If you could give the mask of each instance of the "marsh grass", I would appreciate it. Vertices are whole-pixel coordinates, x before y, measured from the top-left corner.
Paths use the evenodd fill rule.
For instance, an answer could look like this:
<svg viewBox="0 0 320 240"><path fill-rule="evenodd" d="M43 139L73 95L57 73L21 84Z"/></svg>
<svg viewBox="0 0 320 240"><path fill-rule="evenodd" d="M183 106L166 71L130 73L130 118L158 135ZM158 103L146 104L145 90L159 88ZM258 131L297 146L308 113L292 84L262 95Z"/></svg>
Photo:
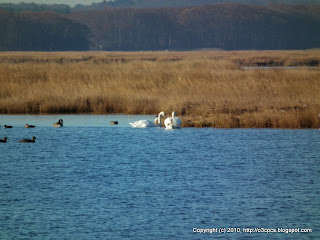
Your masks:
<svg viewBox="0 0 320 240"><path fill-rule="evenodd" d="M137 114L156 114L161 110L169 113L174 110L183 118L184 126L205 127L253 127L294 128L319 128L320 98L320 67L312 67L320 62L320 50L309 51L261 51L217 52L117 52L21 53L0 53L0 113L10 114L17 113L49 114L54 113L93 113L97 114L114 113ZM241 69L242 66L303 66L296 69Z"/></svg>

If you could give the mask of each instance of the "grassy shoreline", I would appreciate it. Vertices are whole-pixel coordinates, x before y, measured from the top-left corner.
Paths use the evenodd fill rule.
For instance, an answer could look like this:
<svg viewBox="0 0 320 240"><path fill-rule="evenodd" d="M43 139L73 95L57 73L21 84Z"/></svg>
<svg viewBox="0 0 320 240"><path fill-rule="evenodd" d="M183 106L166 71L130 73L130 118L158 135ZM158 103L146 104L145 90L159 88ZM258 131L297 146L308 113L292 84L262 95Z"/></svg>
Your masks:
<svg viewBox="0 0 320 240"><path fill-rule="evenodd" d="M250 128L254 127L265 128L318 128L320 124L320 67L320 50L309 50L305 51L205 51L183 52L37 52L0 52L0 114L65 114L69 113L96 114L116 113L129 114L156 114L160 111L170 112L174 110L183 120L183 127L217 127L230 128L235 127ZM279 69L241 69L245 66L299 66L302 68Z"/></svg>

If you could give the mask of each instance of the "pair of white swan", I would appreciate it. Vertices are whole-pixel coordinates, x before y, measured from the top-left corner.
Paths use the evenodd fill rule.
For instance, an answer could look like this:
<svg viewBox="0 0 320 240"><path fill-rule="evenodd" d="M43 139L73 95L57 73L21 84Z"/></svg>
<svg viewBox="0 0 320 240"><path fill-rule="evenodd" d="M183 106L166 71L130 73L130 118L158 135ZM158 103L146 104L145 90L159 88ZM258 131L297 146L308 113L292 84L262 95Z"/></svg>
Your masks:
<svg viewBox="0 0 320 240"><path fill-rule="evenodd" d="M162 110L162 112L160 112L154 121L154 122L147 120L140 120L129 124L135 128L139 128L156 127L161 127L161 119L164 118L165 118L165 114ZM169 117L164 120L164 124L166 129L177 129L181 128L181 119L176 116L176 112L172 112L172 117Z"/></svg>

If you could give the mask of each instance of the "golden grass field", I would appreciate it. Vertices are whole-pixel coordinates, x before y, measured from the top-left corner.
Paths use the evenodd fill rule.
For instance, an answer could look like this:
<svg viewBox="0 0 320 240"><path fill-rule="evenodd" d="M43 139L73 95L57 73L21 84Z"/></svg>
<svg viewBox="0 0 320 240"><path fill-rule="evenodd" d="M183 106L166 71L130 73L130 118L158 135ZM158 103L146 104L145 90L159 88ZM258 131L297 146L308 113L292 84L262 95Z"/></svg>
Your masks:
<svg viewBox="0 0 320 240"><path fill-rule="evenodd" d="M309 50L305 51L202 51L180 52L18 52L0 52L0 114L21 114L84 113L102 114L111 113L136 114L156 114L163 110L169 115L174 109L182 119L185 127L229 127L316 128L320 126L320 59L320 50ZM299 68L281 69L243 69L244 66L300 66Z"/></svg>

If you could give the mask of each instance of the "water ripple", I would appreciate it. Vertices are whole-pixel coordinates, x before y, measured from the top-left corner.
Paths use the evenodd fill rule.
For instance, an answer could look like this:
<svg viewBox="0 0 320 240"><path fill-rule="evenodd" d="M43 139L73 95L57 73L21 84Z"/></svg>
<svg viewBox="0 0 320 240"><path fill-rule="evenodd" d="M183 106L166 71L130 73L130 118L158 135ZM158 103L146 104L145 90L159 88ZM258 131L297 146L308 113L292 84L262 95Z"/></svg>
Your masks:
<svg viewBox="0 0 320 240"><path fill-rule="evenodd" d="M43 126L32 129L17 128L5 132L10 140L5 144L0 145L1 158L0 163L0 239L207 239L228 237L238 239L246 239L267 238L266 234L260 233L256 235L231 233L223 236L218 234L197 234L192 232L193 228L231 227L298 228L313 228L313 233L297 233L293 236L300 239L319 239L320 205L319 191L320 187L320 169L319 130L223 129L184 129L173 131L155 128L151 129L134 129L127 126L118 127L94 126L72 126L59 129ZM19 137L37 136L37 142L33 144L18 144ZM290 235L278 233L271 235L272 239L289 239Z"/></svg>

